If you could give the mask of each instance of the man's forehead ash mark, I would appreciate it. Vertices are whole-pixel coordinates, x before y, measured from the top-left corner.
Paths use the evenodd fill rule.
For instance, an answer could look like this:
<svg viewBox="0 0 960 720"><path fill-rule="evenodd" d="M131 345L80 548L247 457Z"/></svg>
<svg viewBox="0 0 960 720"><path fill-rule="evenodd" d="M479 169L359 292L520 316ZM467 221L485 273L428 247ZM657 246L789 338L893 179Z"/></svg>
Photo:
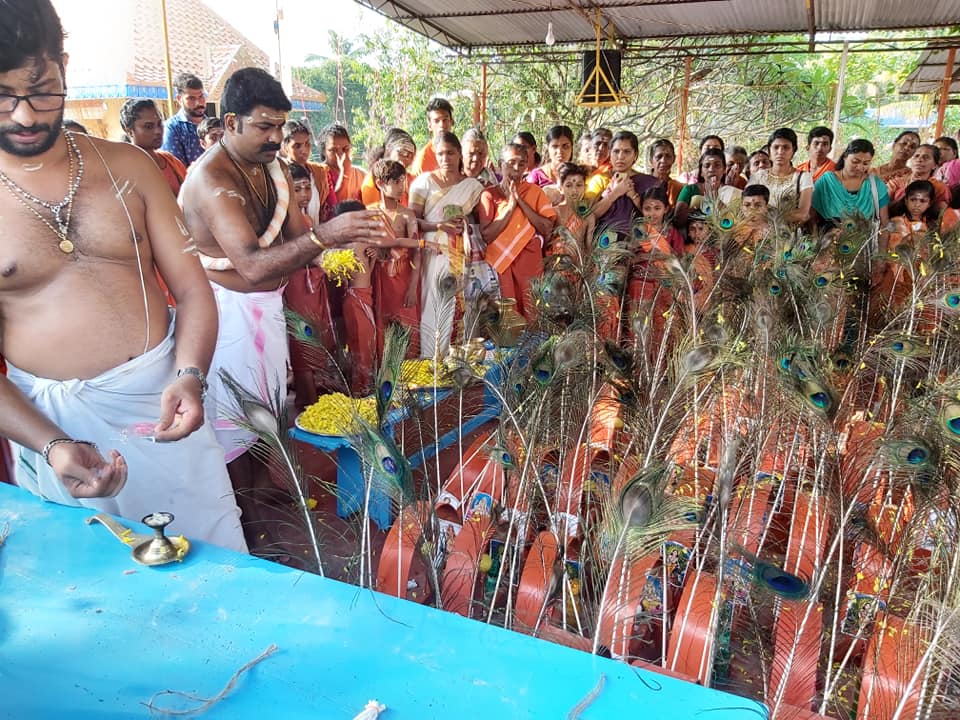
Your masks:
<svg viewBox="0 0 960 720"><path fill-rule="evenodd" d="M286 114L278 114L261 111L258 114L260 119L278 122L286 122ZM251 122L255 122L258 120L252 116L247 118Z"/></svg>

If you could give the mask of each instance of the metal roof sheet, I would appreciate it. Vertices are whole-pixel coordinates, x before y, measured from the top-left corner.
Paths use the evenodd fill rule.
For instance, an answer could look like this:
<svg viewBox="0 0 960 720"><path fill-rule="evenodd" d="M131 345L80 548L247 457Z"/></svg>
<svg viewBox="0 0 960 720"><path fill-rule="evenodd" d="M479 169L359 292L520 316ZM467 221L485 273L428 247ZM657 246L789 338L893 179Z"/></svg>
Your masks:
<svg viewBox="0 0 960 720"><path fill-rule="evenodd" d="M461 0L355 0L360 3L444 45L459 50L544 43L548 22L552 22L557 44L593 42L595 13L599 10L605 36L622 41L656 38L787 33L806 34L812 39L815 33L938 27L960 24L960 0L929 0L913 3L902 0L488 0L468 2Z"/></svg>

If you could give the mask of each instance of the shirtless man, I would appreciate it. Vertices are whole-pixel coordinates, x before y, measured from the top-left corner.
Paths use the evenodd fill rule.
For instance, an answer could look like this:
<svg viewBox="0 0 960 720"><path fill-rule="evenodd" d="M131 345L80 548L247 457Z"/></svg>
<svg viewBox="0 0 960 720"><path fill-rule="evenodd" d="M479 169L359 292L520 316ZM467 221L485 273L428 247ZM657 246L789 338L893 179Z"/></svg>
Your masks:
<svg viewBox="0 0 960 720"><path fill-rule="evenodd" d="M257 501L250 490L271 485L264 466L246 452L255 442L256 436L231 423L238 411L218 373L227 370L239 384L269 402L286 397L287 342L282 300L283 285L291 273L315 260L325 249L365 241L375 244L387 238L379 213L368 211L347 213L314 228L308 227L293 201L294 189L289 172L276 158L291 105L278 81L257 67L238 70L226 83L221 103L225 132L222 143L208 151L193 167L180 193L187 225L197 242L219 308L220 330L211 370L208 412L217 414L215 428L226 453L228 468L244 512L255 522Z"/></svg>
<svg viewBox="0 0 960 720"><path fill-rule="evenodd" d="M18 485L57 503L88 506L136 520L152 512L170 510L177 517L170 531L245 551L238 512L211 425L204 423L202 392L217 330L216 307L199 263L187 250L191 245L173 197L153 161L137 148L62 131L65 82L62 26L49 0L6 0L0 40L0 211L6 227L0 247L0 348L7 360L9 379L0 377L0 431L14 442ZM152 269L154 265L166 279L178 305L174 321ZM93 441L106 448L122 443L124 459L114 452L104 461Z"/></svg>

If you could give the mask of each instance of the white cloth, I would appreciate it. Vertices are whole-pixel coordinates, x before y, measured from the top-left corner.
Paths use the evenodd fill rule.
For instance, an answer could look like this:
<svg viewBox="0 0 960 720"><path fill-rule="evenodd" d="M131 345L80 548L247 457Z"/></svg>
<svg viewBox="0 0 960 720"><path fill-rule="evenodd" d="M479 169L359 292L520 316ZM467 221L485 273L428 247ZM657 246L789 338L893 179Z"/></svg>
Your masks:
<svg viewBox="0 0 960 720"><path fill-rule="evenodd" d="M804 171L799 172L799 184L796 172L783 178L773 175L769 169L761 169L752 173L747 185L765 185L770 192L769 208L797 209L799 201L799 195L806 190L812 190L814 185L811 173Z"/></svg>
<svg viewBox="0 0 960 720"><path fill-rule="evenodd" d="M220 376L220 370L225 370L245 389L264 400L272 403L278 394L282 402L286 396L286 371L289 353L281 289L265 292L242 293L229 290L211 282L219 313L219 330L216 348L208 377L209 389L205 408L210 418L215 418L214 429L218 440L226 453L226 461L230 462L246 452L256 441L256 434L235 425L231 419L241 412Z"/></svg>
<svg viewBox="0 0 960 720"><path fill-rule="evenodd" d="M420 353L422 358L444 357L450 344L456 306L455 299L442 297L436 283L449 272L450 263L447 255L424 251L421 255L423 266L421 285ZM436 182L431 173L427 172L417 177L409 188L410 205L424 205L423 218L429 222L439 223L447 219L445 208L456 205L465 216L473 211L484 188L480 182L473 178L465 178L452 187L442 188ZM432 241L441 233L425 233L425 239Z"/></svg>
<svg viewBox="0 0 960 720"><path fill-rule="evenodd" d="M142 423L152 425L159 419L161 391L176 378L174 346L174 310L166 338L150 351L92 379L54 380L41 378L8 364L8 378L46 415L71 437L96 442L104 455L114 448L126 459L129 480L115 498L73 499L39 453L13 443L17 484L44 498L64 505L87 507L136 521L153 512L168 511L176 516L167 533L211 543L242 552L248 552L240 524L240 514L225 465L224 454L215 437L209 421L185 439L169 443L154 443L127 432L131 426Z"/></svg>

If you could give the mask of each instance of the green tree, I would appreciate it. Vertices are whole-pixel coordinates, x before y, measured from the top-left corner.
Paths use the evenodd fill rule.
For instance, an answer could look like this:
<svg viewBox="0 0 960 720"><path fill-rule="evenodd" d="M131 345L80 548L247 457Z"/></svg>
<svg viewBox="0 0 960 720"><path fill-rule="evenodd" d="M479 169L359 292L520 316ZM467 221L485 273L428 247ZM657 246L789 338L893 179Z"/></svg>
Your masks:
<svg viewBox="0 0 960 720"><path fill-rule="evenodd" d="M627 101L624 105L607 108L581 107L574 103L581 83L579 56L571 55L569 62L541 61L526 56L519 63L492 57L487 67L487 105L486 128L493 150L523 128L542 138L550 125L567 124L577 133L582 129L603 126L633 129L644 146L657 137L676 138L680 127L680 97L684 82L685 62L668 40L661 55L625 54L621 82ZM751 150L762 145L773 128L794 127L802 138L812 125L831 124L840 63L840 47L836 52L824 54L746 55L700 52L693 62L686 123L685 166L694 163L697 138L714 133ZM428 140L423 108L430 97L442 95L454 103L458 133L473 124L474 99L481 94L481 63L474 59L454 54L395 24L380 33L363 35L342 46L343 77L350 132L358 153L381 142L386 129L395 125L410 131L420 145ZM858 136L876 139L881 147L898 131L878 124L875 110L900 99L898 88L917 61L918 52L868 53L849 53L841 116L841 143ZM326 93L331 102L336 96L336 60L324 59L317 65L299 70L304 82ZM746 38L745 48L752 42L777 42L777 37Z"/></svg>

